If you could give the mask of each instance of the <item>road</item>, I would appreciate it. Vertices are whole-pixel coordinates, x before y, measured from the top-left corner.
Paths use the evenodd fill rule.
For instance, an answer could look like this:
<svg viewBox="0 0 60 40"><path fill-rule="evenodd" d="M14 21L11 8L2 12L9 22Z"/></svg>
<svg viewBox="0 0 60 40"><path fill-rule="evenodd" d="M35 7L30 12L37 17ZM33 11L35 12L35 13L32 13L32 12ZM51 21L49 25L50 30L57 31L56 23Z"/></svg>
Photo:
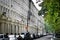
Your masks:
<svg viewBox="0 0 60 40"><path fill-rule="evenodd" d="M51 35L47 35L49 36L45 36L38 39L34 39L37 40L53 40Z"/></svg>

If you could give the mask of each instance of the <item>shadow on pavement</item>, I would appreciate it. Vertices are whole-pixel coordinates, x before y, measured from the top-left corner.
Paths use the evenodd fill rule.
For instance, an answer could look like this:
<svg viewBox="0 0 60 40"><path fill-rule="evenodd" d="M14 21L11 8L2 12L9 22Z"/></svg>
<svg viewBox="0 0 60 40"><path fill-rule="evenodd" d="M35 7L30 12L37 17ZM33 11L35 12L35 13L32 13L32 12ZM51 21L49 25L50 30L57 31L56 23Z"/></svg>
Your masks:
<svg viewBox="0 0 60 40"><path fill-rule="evenodd" d="M60 40L60 38L54 38L54 40Z"/></svg>

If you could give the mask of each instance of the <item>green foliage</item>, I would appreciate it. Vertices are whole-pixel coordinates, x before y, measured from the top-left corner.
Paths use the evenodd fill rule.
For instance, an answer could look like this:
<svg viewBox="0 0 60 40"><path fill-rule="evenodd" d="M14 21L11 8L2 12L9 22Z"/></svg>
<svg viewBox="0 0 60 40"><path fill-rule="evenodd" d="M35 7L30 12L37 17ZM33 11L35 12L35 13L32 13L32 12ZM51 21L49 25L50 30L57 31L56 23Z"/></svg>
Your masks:
<svg viewBox="0 0 60 40"><path fill-rule="evenodd" d="M47 11L44 12L46 12L45 15L44 20L45 18L45 22L49 24L51 26L48 26L49 28L52 27L50 28L54 30L52 31L59 32L60 32L59 29L60 31L60 1L58 0L42 0L44 1L42 6L44 9L45 7Z"/></svg>

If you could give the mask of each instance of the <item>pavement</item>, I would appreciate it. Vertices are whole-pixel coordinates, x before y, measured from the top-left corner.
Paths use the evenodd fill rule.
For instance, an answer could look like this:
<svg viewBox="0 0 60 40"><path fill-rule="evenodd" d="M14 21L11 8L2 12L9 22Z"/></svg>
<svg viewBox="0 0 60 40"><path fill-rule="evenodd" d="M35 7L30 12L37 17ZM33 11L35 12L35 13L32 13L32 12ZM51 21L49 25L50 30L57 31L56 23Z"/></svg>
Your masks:
<svg viewBox="0 0 60 40"><path fill-rule="evenodd" d="M53 40L52 35L47 35L49 36L40 37L42 38L34 39L35 40Z"/></svg>

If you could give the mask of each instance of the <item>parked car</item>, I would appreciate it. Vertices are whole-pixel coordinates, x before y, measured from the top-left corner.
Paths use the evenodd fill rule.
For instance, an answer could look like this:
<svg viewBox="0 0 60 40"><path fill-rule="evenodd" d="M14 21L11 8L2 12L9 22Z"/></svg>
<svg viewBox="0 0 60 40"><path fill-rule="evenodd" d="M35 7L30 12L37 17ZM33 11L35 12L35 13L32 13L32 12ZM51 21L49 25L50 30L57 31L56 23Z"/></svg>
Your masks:
<svg viewBox="0 0 60 40"><path fill-rule="evenodd" d="M28 32L25 34L24 40L33 40L33 35Z"/></svg>
<svg viewBox="0 0 60 40"><path fill-rule="evenodd" d="M18 40L16 39L20 36L18 35L7 35L9 36L9 40L16 40L14 39ZM16 37L15 38L15 36L16 36Z"/></svg>
<svg viewBox="0 0 60 40"><path fill-rule="evenodd" d="M34 35L33 33L33 39L37 38L36 37L35 33Z"/></svg>
<svg viewBox="0 0 60 40"><path fill-rule="evenodd" d="M43 36L46 36L48 34L44 33L43 32Z"/></svg>
<svg viewBox="0 0 60 40"><path fill-rule="evenodd" d="M39 35L34 36L37 38L39 38Z"/></svg>
<svg viewBox="0 0 60 40"><path fill-rule="evenodd" d="M30 33L31 38L33 39L34 38L32 33L31 35Z"/></svg>
<svg viewBox="0 0 60 40"><path fill-rule="evenodd" d="M55 33L55 37L57 38L60 38L60 33Z"/></svg>
<svg viewBox="0 0 60 40"><path fill-rule="evenodd" d="M0 40L3 40L4 38L4 34L0 34Z"/></svg>
<svg viewBox="0 0 60 40"><path fill-rule="evenodd" d="M43 37L43 34L41 34L40 37Z"/></svg>
<svg viewBox="0 0 60 40"><path fill-rule="evenodd" d="M9 39L6 35L2 34L0 34L0 40L9 40Z"/></svg>
<svg viewBox="0 0 60 40"><path fill-rule="evenodd" d="M24 38L26 34L27 33L21 33L20 35L24 40Z"/></svg>

